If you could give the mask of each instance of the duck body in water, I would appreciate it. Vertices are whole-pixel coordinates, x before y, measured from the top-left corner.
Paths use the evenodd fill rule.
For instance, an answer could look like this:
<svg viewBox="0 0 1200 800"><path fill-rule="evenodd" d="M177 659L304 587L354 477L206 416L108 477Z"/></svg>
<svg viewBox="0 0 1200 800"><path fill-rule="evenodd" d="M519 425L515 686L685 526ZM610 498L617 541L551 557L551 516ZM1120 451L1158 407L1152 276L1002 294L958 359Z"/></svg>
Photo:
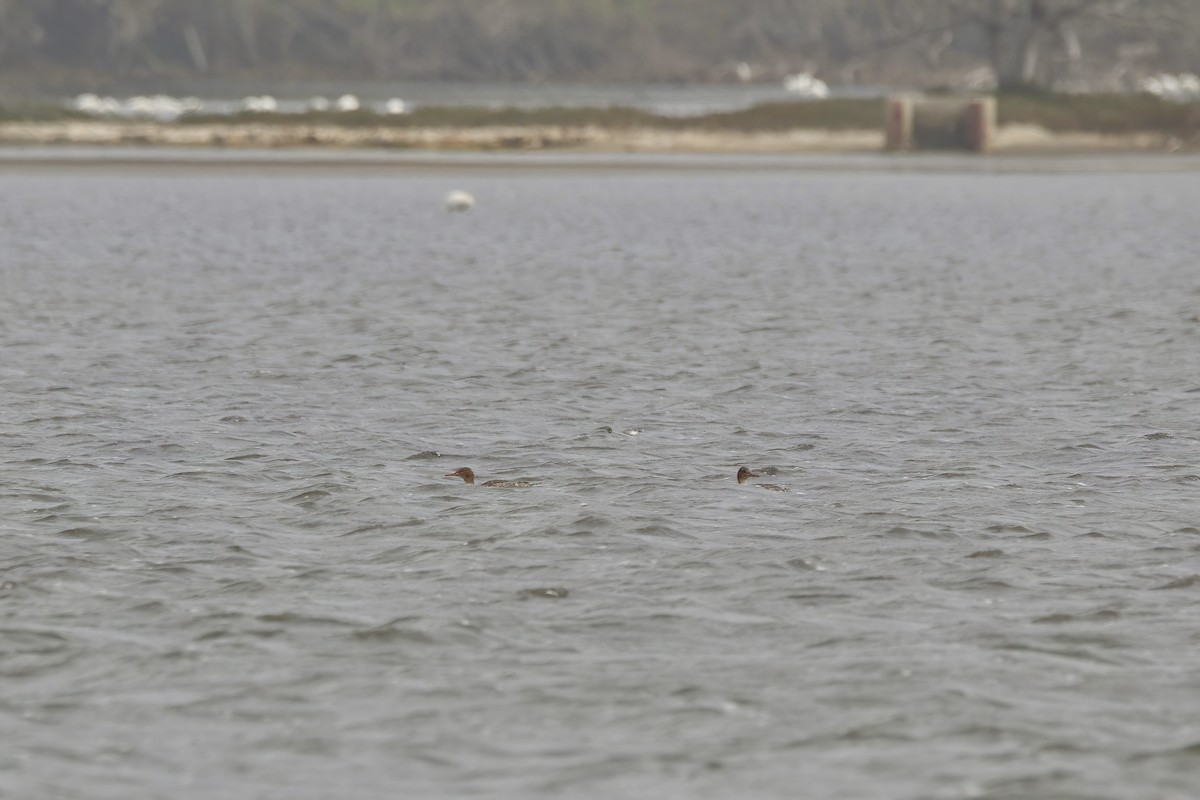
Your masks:
<svg viewBox="0 0 1200 800"><path fill-rule="evenodd" d="M739 485L746 485L749 477L761 477L758 473L752 472L748 467L741 467L737 473L737 481ZM789 488L781 485L766 483L753 484L753 485L766 490L780 492L790 492Z"/></svg>
<svg viewBox="0 0 1200 800"><path fill-rule="evenodd" d="M525 488L534 486L533 482L514 480L490 480L479 485L494 488ZM472 469L468 467L463 467L447 474L443 477L461 477L467 485L475 485L475 475Z"/></svg>

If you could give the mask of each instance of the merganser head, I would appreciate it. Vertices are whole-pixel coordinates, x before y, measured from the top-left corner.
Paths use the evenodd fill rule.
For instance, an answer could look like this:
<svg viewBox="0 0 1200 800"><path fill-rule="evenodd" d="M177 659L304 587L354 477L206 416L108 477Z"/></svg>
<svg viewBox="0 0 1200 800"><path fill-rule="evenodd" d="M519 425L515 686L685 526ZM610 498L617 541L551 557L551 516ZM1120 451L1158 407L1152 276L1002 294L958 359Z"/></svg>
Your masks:
<svg viewBox="0 0 1200 800"><path fill-rule="evenodd" d="M468 467L462 467L452 472L447 474L443 477L460 477L468 484L474 484L475 476L472 469Z"/></svg>
<svg viewBox="0 0 1200 800"><path fill-rule="evenodd" d="M737 482L740 484L745 484L750 477L759 477L759 474L752 472L748 467L741 467L737 473Z"/></svg>

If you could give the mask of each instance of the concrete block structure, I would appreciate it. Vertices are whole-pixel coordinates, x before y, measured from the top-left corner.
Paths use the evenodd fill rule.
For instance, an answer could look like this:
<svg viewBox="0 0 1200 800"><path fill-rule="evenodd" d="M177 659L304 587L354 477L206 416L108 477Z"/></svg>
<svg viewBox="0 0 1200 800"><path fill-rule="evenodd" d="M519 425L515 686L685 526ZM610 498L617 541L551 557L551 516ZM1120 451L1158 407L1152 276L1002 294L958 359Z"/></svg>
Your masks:
<svg viewBox="0 0 1200 800"><path fill-rule="evenodd" d="M994 97L976 97L928 96L912 94L890 95L885 102L885 148L890 151L935 150L962 150L979 153L987 152L995 141L996 118L996 101Z"/></svg>

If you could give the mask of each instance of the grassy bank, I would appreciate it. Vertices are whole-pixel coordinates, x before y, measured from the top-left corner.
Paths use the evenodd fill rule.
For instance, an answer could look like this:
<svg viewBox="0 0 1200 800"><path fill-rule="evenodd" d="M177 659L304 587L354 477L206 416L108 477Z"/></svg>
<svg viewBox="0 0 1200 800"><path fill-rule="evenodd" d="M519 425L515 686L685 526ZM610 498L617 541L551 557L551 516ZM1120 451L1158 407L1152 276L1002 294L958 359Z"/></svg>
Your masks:
<svg viewBox="0 0 1200 800"><path fill-rule="evenodd" d="M188 115L176 123L90 118L74 111L46 105L0 109L0 142L12 144L276 148L324 147L486 151L567 149L609 152L876 152L883 147L881 99L839 99L823 101L762 104L743 110L686 117L663 116L627 107L592 108L492 109L472 107L424 107L404 115L380 115L368 110L345 112L206 114ZM1145 95L1076 96L1026 92L999 97L999 131L993 147L994 152L1168 152L1200 150L1200 103L1176 104Z"/></svg>
<svg viewBox="0 0 1200 800"><path fill-rule="evenodd" d="M1148 94L1105 95L1101 94L1058 94L1046 92L1023 92L1001 95L998 99L998 121L1000 125L1015 124L1034 124L1053 132L1087 132L1116 135L1140 132L1155 132L1185 137L1200 136L1200 103L1181 103L1169 102Z"/></svg>
<svg viewBox="0 0 1200 800"><path fill-rule="evenodd" d="M534 109L495 109L464 107L423 107L407 115L384 116L365 110L354 112L312 112L301 114L268 114L244 112L231 117L200 114L183 118L182 124L208 124L239 122L270 124L312 124L417 128L537 127L541 126L596 127L611 129L705 130L735 132L772 132L797 129L858 130L878 128L883 122L880 99L833 99L824 101L762 104L743 110L682 117L657 115L647 111L624 107L593 108L557 107ZM1149 95L1079 95L1044 93L1001 94L998 99L998 123L1036 125L1053 132L1084 132L1115 135L1144 131L1183 136L1200 134L1200 103L1171 103Z"/></svg>
<svg viewBox="0 0 1200 800"><path fill-rule="evenodd" d="M75 120L84 120L90 118L85 114L59 106L42 103L0 103L0 123L19 122L63 122Z"/></svg>
<svg viewBox="0 0 1200 800"><path fill-rule="evenodd" d="M551 107L535 109L425 106L405 115L381 115L368 110L349 112L324 111L293 114L243 112L235 115L191 114L178 121L179 125L313 125L426 129L430 128L463 129L498 127L594 127L613 130L646 129L669 131L774 132L799 129L860 130L880 128L882 118L880 99L833 99L819 102L792 102L763 104L742 110L683 117L658 115L648 111L626 107ZM1200 103L1181 104L1164 101L1150 95L1080 95L1028 92L998 97L998 120L1001 125L1015 124L1036 125L1053 132L1084 132L1116 135L1137 132L1156 132L1189 138L1200 135ZM0 106L0 122L46 122L88 119L74 110L44 105Z"/></svg>
<svg viewBox="0 0 1200 800"><path fill-rule="evenodd" d="M762 104L743 110L692 116L665 116L629 107L552 107L540 108L420 107L405 115L381 115L368 110L349 112L324 111L293 114L242 112L234 115L194 114L181 119L181 124L213 125L234 122L287 125L337 125L351 127L437 128L534 127L594 127L617 130L640 128L670 131L687 130L705 130L763 132L799 129L856 130L876 128L881 124L880 100L834 99L820 102Z"/></svg>

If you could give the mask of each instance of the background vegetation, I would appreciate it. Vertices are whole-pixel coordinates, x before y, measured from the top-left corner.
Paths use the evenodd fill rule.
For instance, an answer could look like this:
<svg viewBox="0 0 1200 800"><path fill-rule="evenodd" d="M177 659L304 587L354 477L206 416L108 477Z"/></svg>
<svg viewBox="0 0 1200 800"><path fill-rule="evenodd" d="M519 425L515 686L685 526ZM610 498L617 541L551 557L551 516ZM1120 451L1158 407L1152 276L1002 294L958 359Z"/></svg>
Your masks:
<svg viewBox="0 0 1200 800"><path fill-rule="evenodd" d="M736 64L745 62L756 79L772 80L805 68L834 83L939 83L981 68L1004 84L1074 85L1115 88L1153 70L1200 71L1200 0L542 0L0 0L0 81L7 85L54 84L82 89L107 81L169 76L373 79L696 81L734 80Z"/></svg>

